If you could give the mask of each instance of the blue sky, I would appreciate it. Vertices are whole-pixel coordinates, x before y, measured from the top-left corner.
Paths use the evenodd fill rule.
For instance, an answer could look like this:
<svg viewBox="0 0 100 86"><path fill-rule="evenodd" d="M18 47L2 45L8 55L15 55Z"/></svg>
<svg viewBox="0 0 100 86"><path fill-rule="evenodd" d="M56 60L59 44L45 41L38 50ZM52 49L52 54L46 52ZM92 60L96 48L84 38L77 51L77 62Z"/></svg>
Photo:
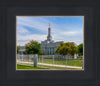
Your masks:
<svg viewBox="0 0 100 86"><path fill-rule="evenodd" d="M82 15L81 17L28 17L30 16L26 17L18 16L17 19L17 45L24 45L30 41L31 40L35 40L39 42L43 41L47 39L48 30L49 24L48 24L50 21L51 32L53 40L56 41L72 42L75 42L77 45L83 42L83 19Z"/></svg>

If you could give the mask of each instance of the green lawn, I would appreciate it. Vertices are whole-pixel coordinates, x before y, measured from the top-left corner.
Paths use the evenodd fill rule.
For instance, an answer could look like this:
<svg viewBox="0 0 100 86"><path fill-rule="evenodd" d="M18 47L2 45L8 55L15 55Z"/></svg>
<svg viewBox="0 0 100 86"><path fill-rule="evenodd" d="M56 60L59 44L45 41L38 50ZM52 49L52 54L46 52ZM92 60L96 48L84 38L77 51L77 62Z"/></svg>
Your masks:
<svg viewBox="0 0 100 86"><path fill-rule="evenodd" d="M81 67L82 67L82 60L74 60L76 59L72 60L56 60L55 58L54 63L54 64L61 65L76 66ZM43 59L43 63L53 64L53 60L51 59ZM42 63L42 60L40 59L37 61L40 63Z"/></svg>
<svg viewBox="0 0 100 86"><path fill-rule="evenodd" d="M48 68L36 67L29 66L23 65L21 65L17 64L17 69L48 69Z"/></svg>
<svg viewBox="0 0 100 86"><path fill-rule="evenodd" d="M78 69L73 68L69 68L65 67L67 68L63 67L58 67L46 66L42 66L38 65L38 67L33 67L32 65L28 66L30 65L25 65L17 64L17 69L33 69L37 70L35 69L39 70L37 69L44 70L80 70Z"/></svg>

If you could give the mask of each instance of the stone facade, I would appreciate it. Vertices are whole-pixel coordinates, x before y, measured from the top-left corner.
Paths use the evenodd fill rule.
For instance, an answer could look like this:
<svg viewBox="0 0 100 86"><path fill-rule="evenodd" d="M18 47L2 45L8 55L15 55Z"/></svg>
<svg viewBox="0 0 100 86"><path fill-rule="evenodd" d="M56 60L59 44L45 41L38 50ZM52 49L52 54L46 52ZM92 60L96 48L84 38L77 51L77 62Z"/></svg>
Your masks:
<svg viewBox="0 0 100 86"><path fill-rule="evenodd" d="M61 44L59 43L64 41L54 42L54 40L52 40L51 31L50 25L49 23L48 33L47 40L43 41L41 41L42 47L42 51L44 51L44 55L54 55L56 53L54 53L56 49L56 48Z"/></svg>

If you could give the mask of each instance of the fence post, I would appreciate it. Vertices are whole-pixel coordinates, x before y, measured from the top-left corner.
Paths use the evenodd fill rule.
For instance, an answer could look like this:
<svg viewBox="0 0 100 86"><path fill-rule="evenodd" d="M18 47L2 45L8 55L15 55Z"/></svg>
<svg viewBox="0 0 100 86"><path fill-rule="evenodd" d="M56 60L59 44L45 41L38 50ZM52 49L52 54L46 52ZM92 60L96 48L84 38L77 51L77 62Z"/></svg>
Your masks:
<svg viewBox="0 0 100 86"><path fill-rule="evenodd" d="M34 67L37 67L38 65L38 55L36 53L34 56Z"/></svg>
<svg viewBox="0 0 100 86"><path fill-rule="evenodd" d="M65 55L66 59L65 57L66 61L66 70L67 68L67 55ZM69 60L69 55L68 58Z"/></svg>
<svg viewBox="0 0 100 86"><path fill-rule="evenodd" d="M30 55L28 55L28 66L29 64L29 59Z"/></svg>
<svg viewBox="0 0 100 86"><path fill-rule="evenodd" d="M82 57L82 70L83 68L83 55Z"/></svg>
<svg viewBox="0 0 100 86"><path fill-rule="evenodd" d="M53 69L54 67L54 54L53 56Z"/></svg>
<svg viewBox="0 0 100 86"><path fill-rule="evenodd" d="M53 66L54 64L54 54L53 56Z"/></svg>
<svg viewBox="0 0 100 86"><path fill-rule="evenodd" d="M74 55L74 59L77 59L77 55L75 53Z"/></svg>
<svg viewBox="0 0 100 86"><path fill-rule="evenodd" d="M23 53L22 56L22 61L21 61L23 64Z"/></svg>
<svg viewBox="0 0 100 86"><path fill-rule="evenodd" d="M43 54L42 56L42 65L43 63Z"/></svg>

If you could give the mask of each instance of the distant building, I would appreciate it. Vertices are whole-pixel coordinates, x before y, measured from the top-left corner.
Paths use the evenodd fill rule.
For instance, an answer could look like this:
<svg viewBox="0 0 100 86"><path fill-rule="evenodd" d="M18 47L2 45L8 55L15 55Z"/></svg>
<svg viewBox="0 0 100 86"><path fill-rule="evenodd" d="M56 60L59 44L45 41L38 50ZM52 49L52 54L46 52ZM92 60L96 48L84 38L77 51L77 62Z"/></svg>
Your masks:
<svg viewBox="0 0 100 86"><path fill-rule="evenodd" d="M20 50L18 52L19 54L23 54L23 53L25 50L24 46L20 46Z"/></svg>
<svg viewBox="0 0 100 86"><path fill-rule="evenodd" d="M42 47L42 51L44 51L44 55L54 55L55 53L56 48L60 45L61 42L64 42L62 41L54 42L54 40L52 40L51 32L50 23L49 24L48 33L47 40L43 41L41 41Z"/></svg>

